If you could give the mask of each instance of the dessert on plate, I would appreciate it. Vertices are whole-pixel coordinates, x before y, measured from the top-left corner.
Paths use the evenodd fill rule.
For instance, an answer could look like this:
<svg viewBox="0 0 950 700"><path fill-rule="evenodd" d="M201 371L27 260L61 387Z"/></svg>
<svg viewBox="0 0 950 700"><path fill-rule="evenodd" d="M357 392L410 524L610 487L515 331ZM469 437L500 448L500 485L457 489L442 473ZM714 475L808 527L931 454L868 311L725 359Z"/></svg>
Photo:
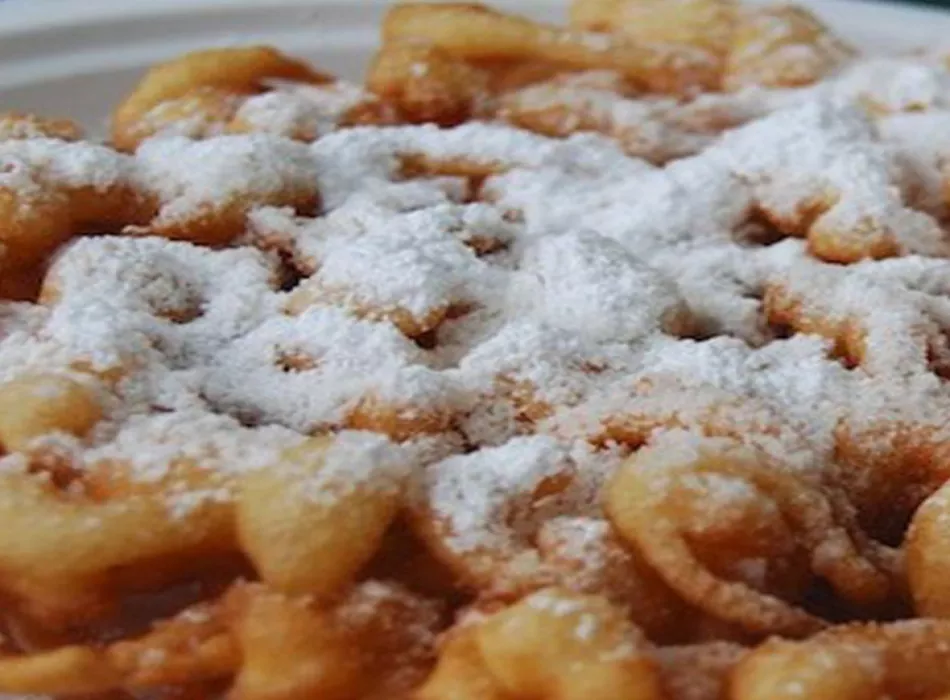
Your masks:
<svg viewBox="0 0 950 700"><path fill-rule="evenodd" d="M950 698L950 292L950 57L935 51L881 57L852 48L803 7L714 0L574 0L568 26L550 26L475 4L396 4L383 20L381 44L362 85L340 80L268 46L209 49L157 64L115 109L109 141L92 142L68 119L6 111L0 121L0 692L54 697L267 700L934 700Z"/></svg>

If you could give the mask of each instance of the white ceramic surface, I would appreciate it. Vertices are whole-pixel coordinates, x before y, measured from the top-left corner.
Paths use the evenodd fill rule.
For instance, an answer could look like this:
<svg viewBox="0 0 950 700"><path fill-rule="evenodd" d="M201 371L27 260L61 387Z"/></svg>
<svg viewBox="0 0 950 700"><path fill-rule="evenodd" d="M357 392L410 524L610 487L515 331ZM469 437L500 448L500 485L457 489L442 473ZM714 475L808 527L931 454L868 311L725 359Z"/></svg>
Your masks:
<svg viewBox="0 0 950 700"><path fill-rule="evenodd" d="M377 40L378 19L388 3L384 0L11 0L0 4L0 109L16 108L52 115L69 115L98 130L112 106L148 65L183 51L207 46L254 42L269 43L314 60L327 71L358 79ZM805 0L840 32L864 46L892 49L950 44L950 12L851 0ZM496 6L548 20L562 20L567 0L493 0Z"/></svg>

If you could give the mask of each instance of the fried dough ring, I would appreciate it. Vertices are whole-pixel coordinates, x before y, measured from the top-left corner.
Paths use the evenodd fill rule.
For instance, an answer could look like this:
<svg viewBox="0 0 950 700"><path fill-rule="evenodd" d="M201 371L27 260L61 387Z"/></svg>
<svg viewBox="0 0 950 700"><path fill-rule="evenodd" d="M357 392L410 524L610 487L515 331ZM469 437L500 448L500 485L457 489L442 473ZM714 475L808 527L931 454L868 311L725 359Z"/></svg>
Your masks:
<svg viewBox="0 0 950 700"><path fill-rule="evenodd" d="M842 358L849 366L858 366L865 361L866 333L859 319L830 317L810 308L806 300L797 298L779 281L766 286L763 302L766 315L771 322L782 328L789 328L801 333L817 334L834 342L833 355Z"/></svg>
<svg viewBox="0 0 950 700"><path fill-rule="evenodd" d="M750 448L760 455L780 455L790 461L782 468L809 484L808 490L822 495L831 509L833 520L845 530L862 557L891 580L892 593L903 593L900 584L902 565L899 552L868 537L861 527L865 522L856 509L847 490L850 482L835 469L816 463L816 459L828 459L823 453L816 455L814 445L772 409L762 403L710 388L684 388L674 379L661 375L640 381L632 393L624 391L593 410L584 404L556 419L554 430L575 434L574 422L579 420L586 437L596 445L620 444L634 450L646 445L657 431L684 431L709 438L723 438Z"/></svg>
<svg viewBox="0 0 950 700"><path fill-rule="evenodd" d="M726 700L730 698L728 687L729 677L734 668L748 652L747 648L734 643L722 641L713 641L706 643L661 647L653 650L651 655L657 663L661 677L665 700Z"/></svg>
<svg viewBox="0 0 950 700"><path fill-rule="evenodd" d="M304 280L290 295L285 306L286 312L291 315L299 315L314 306L326 305L339 307L345 309L357 318L380 322L388 321L398 328L407 338L418 338L435 329L449 316L450 304L438 306L422 314L414 313L400 306L389 307L359 298L359 289L354 290L343 287L332 288L322 283L318 276Z"/></svg>
<svg viewBox="0 0 950 700"><path fill-rule="evenodd" d="M478 112L479 108L488 104L491 95L487 73L475 66L455 59L437 46L400 41L385 44L376 54L369 69L366 80L367 87L387 102L396 106L403 120L412 123L434 122L442 126L452 126L466 121Z"/></svg>
<svg viewBox="0 0 950 700"><path fill-rule="evenodd" d="M204 245L226 245L245 232L248 214L255 206L289 207L301 215L316 212L320 202L315 165L305 144L269 134L233 134L197 141L179 137L149 141L136 151L135 159L138 171L147 184L143 187L155 206L146 226L140 231L175 240L185 240ZM209 191L207 184L210 180L216 187ZM248 171L256 173L253 178L247 177Z"/></svg>
<svg viewBox="0 0 950 700"><path fill-rule="evenodd" d="M383 22L384 43L415 40L427 42L462 60L538 60L561 64L570 69L617 69L629 79L657 92L683 93L699 87L715 86L718 77L707 56L681 46L641 44L616 35L592 35L535 23L519 16L505 14L477 4L456 3L433 5L409 3L399 5L390 10Z"/></svg>
<svg viewBox="0 0 950 700"><path fill-rule="evenodd" d="M240 480L237 513L237 527L240 544L264 579L285 593L306 593L322 599L331 596L345 587L376 552L386 532L402 505L402 470L378 471L375 479L361 485L348 470L375 469L375 465L360 464L356 456L343 450L336 456L333 451L340 438L322 437L313 439L285 452L282 462L291 468L282 470L269 469L252 471Z"/></svg>
<svg viewBox="0 0 950 700"><path fill-rule="evenodd" d="M346 413L345 424L348 429L361 430L384 434L396 442L403 442L422 437L446 434L451 430L456 417L449 402L444 401L439 405L424 407L395 404L391 401L372 394L363 397Z"/></svg>
<svg viewBox="0 0 950 700"><path fill-rule="evenodd" d="M635 550L623 547L620 539L606 520L570 517L556 517L543 524L537 536L537 545L542 563L560 587L588 595L600 595L626 610L629 619L641 628L650 640L657 643L672 643L689 639L703 623L702 614L689 607L657 574Z"/></svg>
<svg viewBox="0 0 950 700"><path fill-rule="evenodd" d="M382 433L397 441L449 431L457 413L457 389L445 376L421 364L420 350L390 325L360 320L334 308L308 310L297 316L282 315L270 318L226 348L220 355L223 382L212 372L206 395L221 408L260 420L284 424L304 434L339 427ZM247 375L272 387L266 395L253 392L244 384L228 379L234 368L246 368ZM354 352L351 344L356 343L365 351L367 336L379 343L367 352ZM360 379L344 383L337 382L339 373L353 371ZM425 392L407 398L404 388Z"/></svg>
<svg viewBox="0 0 950 700"><path fill-rule="evenodd" d="M947 577L950 573L950 519L947 514L950 507L950 482L928 498L916 512L906 538L905 547L909 585L917 614L924 616L950 619L950 597L947 590Z"/></svg>
<svg viewBox="0 0 950 700"><path fill-rule="evenodd" d="M228 697L238 700L302 700L315 697L342 700L358 697L400 697L420 680L431 664L432 649L429 643L441 618L435 606L394 585L370 581L357 586L351 593L333 604L317 606L309 598L286 596L260 584L237 583L219 600L190 607L171 620L156 624L152 631L137 639L121 641L102 647L75 645L29 655L0 657L0 688L3 692L58 694L103 693L119 689L137 691L234 678Z"/></svg>
<svg viewBox="0 0 950 700"><path fill-rule="evenodd" d="M104 693L124 687L141 688L173 683L182 684L230 676L241 663L239 646L228 635L224 605L219 601L192 606L173 618L157 623L152 630L139 639L120 641L102 649L91 646L72 645L26 655L0 656L0 685L5 692L73 694L82 693Z"/></svg>
<svg viewBox="0 0 950 700"><path fill-rule="evenodd" d="M763 301L765 313L770 323L802 333L819 335L834 342L834 354L851 367L859 366L872 375L903 377L932 372L939 375L950 371L950 352L937 308L948 286L944 279L950 271L941 260L929 258L906 258L861 263L844 267L828 265L803 257L790 271L767 282ZM888 315L883 319L874 313L878 308Z"/></svg>
<svg viewBox="0 0 950 700"><path fill-rule="evenodd" d="M464 455L451 457L429 467L424 481L410 502L408 513L410 526L439 561L454 573L462 587L486 595L510 600L529 591L551 584L550 572L545 572L532 539L545 511L561 511L568 506L560 504L560 500L571 502L571 495L581 490L576 465L562 447L548 437L534 436L516 439L501 447L484 449L475 457ZM482 494L479 513L459 523L453 508L459 494L478 487L477 482L466 485L465 478L475 470L496 469L513 459L522 460L522 471L512 469L502 494ZM475 542L457 541L473 534ZM479 465L478 459L492 461Z"/></svg>
<svg viewBox="0 0 950 700"><path fill-rule="evenodd" d="M709 54L711 59L721 64L731 45L738 12L738 3L734 0L690 0L675 2L664 0L574 0L570 6L570 22L572 26L590 31L618 33L638 41L667 43L694 47Z"/></svg>
<svg viewBox="0 0 950 700"><path fill-rule="evenodd" d="M784 235L807 239L809 253L829 263L851 264L866 260L917 254L944 259L950 252L946 235L933 217L908 206L900 186L900 167L893 152L877 138L874 125L867 113L853 103L827 98L804 101L801 105L776 111L724 135L717 145L708 148L705 155L722 157L732 174L749 186L755 213ZM862 172L860 179L848 174Z"/></svg>
<svg viewBox="0 0 950 700"><path fill-rule="evenodd" d="M236 608L236 634L243 656L243 663L230 692L236 700L305 700L312 698L331 700L350 700L357 697L373 700L408 697L409 691L421 682L431 667L434 654L432 645L441 617L437 606L408 592L397 585L368 581L358 585L336 604L325 606L306 605L307 601L274 594L252 586L238 592L231 609Z"/></svg>
<svg viewBox="0 0 950 700"><path fill-rule="evenodd" d="M837 460L840 464L837 475L844 491L857 510L860 523L873 536L887 542L900 542L910 519L921 504L950 478L950 454L942 433L942 425L913 425L900 420L882 421L865 426L844 423L839 427L836 437Z"/></svg>
<svg viewBox="0 0 950 700"><path fill-rule="evenodd" d="M724 89L734 91L750 86L789 88L812 84L826 77L857 53L842 40L837 37L813 14L803 7L792 5L775 5L761 8L747 8L739 12L732 36L723 79Z"/></svg>
<svg viewBox="0 0 950 700"><path fill-rule="evenodd" d="M74 235L74 229L72 209L68 196L62 193L46 191L36 193L27 205L16 192L0 187L0 220L4 225L2 239L4 247L3 271L14 271L28 267L35 267L43 261L45 257Z"/></svg>
<svg viewBox="0 0 950 700"><path fill-rule="evenodd" d="M810 464L813 458L811 446L798 430L791 426L774 410L758 401L710 387L684 387L677 378L662 375L647 377L595 407L594 420L590 420L591 409L582 403L575 411L576 415L559 416L564 425L557 424L555 429L573 431L572 420L586 418L581 425L587 439L599 447L616 443L635 451L647 444L656 431L683 430L710 438L725 438L767 453L782 450L799 458L804 456Z"/></svg>
<svg viewBox="0 0 950 700"><path fill-rule="evenodd" d="M501 99L510 92L553 78L563 71L563 66L542 59L530 58L525 60L513 59L461 60L439 46L425 41L402 39L385 43L374 56L366 77L367 88L381 98L385 104L396 107L401 121L413 124L435 123L448 128L476 118L489 118L496 114Z"/></svg>
<svg viewBox="0 0 950 700"><path fill-rule="evenodd" d="M34 439L54 433L62 433L82 437L102 418L103 414L99 393L90 382L83 383L77 378L63 375L42 374L22 376L0 385L0 444L8 453L27 449Z"/></svg>
<svg viewBox="0 0 950 700"><path fill-rule="evenodd" d="M31 115L9 113L0 115L0 175L11 184L0 184L0 242L3 246L0 268L5 296L30 296L36 287L31 284L49 255L60 245L76 235L95 231L100 233L117 232L127 225L145 223L154 213L154 204L134 181L132 163L127 157L96 144L77 142L82 132L71 122L47 120ZM77 162L89 163L85 172L77 172ZM18 291L23 286L28 290L25 294Z"/></svg>
<svg viewBox="0 0 950 700"><path fill-rule="evenodd" d="M855 51L835 35L807 9L797 6L742 7L733 0L690 0L675 2L660 0L574 0L570 12L572 25L586 30L616 32L637 41L662 42L693 47L706 53L720 71L724 89L734 91L747 87L789 88L812 84L827 76L855 55Z"/></svg>
<svg viewBox="0 0 950 700"><path fill-rule="evenodd" d="M147 583L153 585L211 559L243 550L266 580L281 590L311 593L324 600L338 593L373 556L401 502L402 458L383 437L344 433L338 436L314 438L286 451L267 469L253 470L230 479L182 458L169 465L168 474L156 483L135 482L124 464L104 462L88 466L80 481L82 489L61 490L51 478L13 471L0 473L0 515L9 526L0 531L0 583L28 617L50 625L96 619L110 611L120 593L130 586L129 575L144 566L150 567ZM208 499L177 513L167 503L168 494L231 490L237 491L237 501ZM30 546L24 546L21 533L31 531ZM372 485L360 484L364 476Z"/></svg>
<svg viewBox="0 0 950 700"><path fill-rule="evenodd" d="M813 700L876 700L883 697L908 698L936 698L950 691L950 676L946 672L950 659L950 624L945 621L914 620L886 625L858 624L829 630L801 643L774 639L748 654L733 672L730 683L731 697L735 700L790 700L795 697Z"/></svg>
<svg viewBox="0 0 950 700"><path fill-rule="evenodd" d="M621 611L614 608L603 598L581 595L554 588L542 590L470 627L457 629L441 652L438 667L415 696L420 700L443 700L447 698L478 698L482 700L525 700L537 698L556 700L658 700L662 697L653 663L640 651L643 643L636 629L626 622Z"/></svg>
<svg viewBox="0 0 950 700"><path fill-rule="evenodd" d="M98 618L110 611L115 602L116 591L123 586L124 568L148 562L159 580L163 570L191 556L199 560L229 546L230 517L227 508L210 506L197 509L187 517L171 518L161 498L141 494L96 501L89 497L68 496L41 475L7 473L0 476L0 513L7 524L2 533L0 567L4 572L1 583L27 616L53 627ZM31 532L29 546L23 546L21 532Z"/></svg>
<svg viewBox="0 0 950 700"><path fill-rule="evenodd" d="M890 580L859 553L848 533L835 523L832 504L806 481L781 470L764 458L734 442L693 438L683 446L684 438L673 435L641 450L618 470L608 488L605 507L612 522L626 542L634 545L673 589L679 592L688 602L717 617L742 626L752 632L802 636L823 628L824 622L770 594L758 591L744 582L723 580L710 571L692 550L677 511L677 492L701 474L715 474L731 480L739 479L771 499L789 530L786 536L802 543L810 557L813 572L827 578L844 597L863 603L878 603L892 594ZM722 565L727 549L715 548L717 565ZM734 532L728 537L747 536L748 532Z"/></svg>
<svg viewBox="0 0 950 700"><path fill-rule="evenodd" d="M535 84L502 96L496 114L498 118L517 127L547 136L564 138L576 133L592 132L602 134L616 141L627 154L658 164L695 152L702 142L702 137L676 128L672 121L672 107L665 102L630 99L626 98L623 82L616 77L599 85L582 74L556 77L548 81Z"/></svg>
<svg viewBox="0 0 950 700"><path fill-rule="evenodd" d="M210 123L223 123L230 119L236 109L236 103L229 105L229 99L258 92L268 80L279 79L318 84L329 83L333 79L302 62L291 58L268 46L213 49L192 52L152 67L135 89L116 109L113 115L112 140L117 149L133 152L142 140L163 126L161 118L151 121L149 112L164 103L170 104L164 118L169 121L185 116L200 117Z"/></svg>

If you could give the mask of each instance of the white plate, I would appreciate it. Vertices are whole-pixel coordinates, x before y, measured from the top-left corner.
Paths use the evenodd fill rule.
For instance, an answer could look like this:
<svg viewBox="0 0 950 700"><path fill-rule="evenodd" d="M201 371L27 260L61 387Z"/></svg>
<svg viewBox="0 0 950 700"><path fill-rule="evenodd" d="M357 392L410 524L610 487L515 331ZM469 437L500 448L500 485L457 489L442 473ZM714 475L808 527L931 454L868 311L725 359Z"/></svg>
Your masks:
<svg viewBox="0 0 950 700"><path fill-rule="evenodd" d="M98 131L112 107L148 65L186 50L210 46L253 42L270 44L311 59L324 69L346 77L359 78L376 41L379 18L389 2L381 0L81 0L12 0L0 4L0 109L16 109L75 118ZM950 12L851 0L805 0L841 33L860 45L890 50L946 44L950 26ZM567 0L496 0L495 6L548 20L562 20Z"/></svg>

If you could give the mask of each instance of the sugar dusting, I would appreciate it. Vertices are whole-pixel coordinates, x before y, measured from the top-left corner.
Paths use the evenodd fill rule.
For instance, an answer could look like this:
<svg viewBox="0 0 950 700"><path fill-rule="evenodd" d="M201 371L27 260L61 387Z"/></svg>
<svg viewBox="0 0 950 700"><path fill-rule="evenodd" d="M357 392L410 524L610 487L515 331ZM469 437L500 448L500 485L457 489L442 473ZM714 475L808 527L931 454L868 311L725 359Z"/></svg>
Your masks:
<svg viewBox="0 0 950 700"><path fill-rule="evenodd" d="M443 543L453 554L502 561L508 572L548 583L562 575L537 549L547 523L560 518L587 525L591 541L605 525L598 492L627 449L662 438L671 458L694 458L697 435L734 432L781 467L821 482L834 454L837 425L870 425L883 417L946 432L935 422L950 399L941 378L950 367L947 242L941 223L947 152L947 76L940 66L898 59L857 64L816 87L780 91L754 89L677 101L628 94L600 75L533 86L511 96L498 120L442 129L433 126L343 127L344 114L366 96L345 86L270 92L244 100L236 115L254 133L194 139L165 134L126 157L102 147L33 137L0 145L0 188L30 202L48 186L101 189L127 182L157 200L162 221L177 221L251 200L247 231L232 247L213 249L151 237L86 237L61 250L51 266L41 304L4 303L0 311L0 378L48 371L80 377L101 392L105 416L87 437L40 439L33 451L60 454L91 474L107 466L165 498L170 518L184 518L206 504L229 503L241 474L272 465L309 434L338 431L324 479L303 481L300 490L319 500L342 487L408 489L414 507L438 522ZM903 257L843 266L819 261L799 239L821 234L847 246L884 236ZM405 443L344 430L370 401L415 426ZM560 139L516 128L528 112L557 109L566 114ZM271 194L319 191L322 210L315 217L268 205ZM733 479L696 484L724 507L745 495ZM434 407L449 417L434 437L422 418ZM416 334L393 322L397 310L428 326ZM857 357L842 357L843 334L858 329ZM24 470L36 454L5 456L4 470ZM604 557L604 548L584 545L578 524L577 557ZM303 289L313 302L288 314L288 303ZM791 321L779 313L783 301L800 315ZM583 622L577 634L589 638L595 631Z"/></svg>

